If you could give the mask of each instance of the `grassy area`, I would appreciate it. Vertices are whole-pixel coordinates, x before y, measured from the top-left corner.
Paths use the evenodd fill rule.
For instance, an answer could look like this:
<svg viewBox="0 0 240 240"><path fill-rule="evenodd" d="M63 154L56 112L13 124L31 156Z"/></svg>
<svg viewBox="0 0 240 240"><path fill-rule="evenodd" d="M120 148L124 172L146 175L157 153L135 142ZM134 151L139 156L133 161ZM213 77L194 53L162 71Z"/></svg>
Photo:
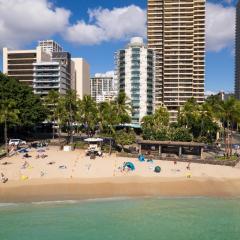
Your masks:
<svg viewBox="0 0 240 240"><path fill-rule="evenodd" d="M226 161L224 160L234 161L238 160L238 157L235 155L234 155L230 157L221 156L223 157L219 157L215 158L218 160L222 160Z"/></svg>
<svg viewBox="0 0 240 240"><path fill-rule="evenodd" d="M4 154L5 152L4 146L0 146L0 155Z"/></svg>

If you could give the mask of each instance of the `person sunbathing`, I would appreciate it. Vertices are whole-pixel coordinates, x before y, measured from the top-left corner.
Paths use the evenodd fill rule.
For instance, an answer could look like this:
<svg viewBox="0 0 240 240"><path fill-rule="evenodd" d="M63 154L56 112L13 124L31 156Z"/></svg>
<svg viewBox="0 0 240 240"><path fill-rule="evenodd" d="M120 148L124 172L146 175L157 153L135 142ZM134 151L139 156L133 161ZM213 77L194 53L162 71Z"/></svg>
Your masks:
<svg viewBox="0 0 240 240"><path fill-rule="evenodd" d="M59 166L59 169L67 169L67 166L66 165L63 165Z"/></svg>
<svg viewBox="0 0 240 240"><path fill-rule="evenodd" d="M10 162L3 162L2 165L6 165L11 164Z"/></svg>
<svg viewBox="0 0 240 240"><path fill-rule="evenodd" d="M52 161L53 162L49 162L48 165L52 165L56 163Z"/></svg>
<svg viewBox="0 0 240 240"><path fill-rule="evenodd" d="M31 156L27 153L22 156L25 158L31 158Z"/></svg>

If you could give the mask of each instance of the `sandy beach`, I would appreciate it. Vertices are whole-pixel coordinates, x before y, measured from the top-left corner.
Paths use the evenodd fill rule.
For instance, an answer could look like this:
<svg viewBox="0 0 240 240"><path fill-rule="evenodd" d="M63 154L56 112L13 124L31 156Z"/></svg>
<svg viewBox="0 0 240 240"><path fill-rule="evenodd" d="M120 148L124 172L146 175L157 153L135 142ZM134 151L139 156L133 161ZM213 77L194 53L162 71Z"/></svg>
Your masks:
<svg viewBox="0 0 240 240"><path fill-rule="evenodd" d="M22 154L0 160L0 171L10 180L5 184L0 184L0 202L21 202L82 199L93 198L155 196L218 196L225 197L240 196L240 168L236 168L192 163L189 170L186 163L176 163L168 161L139 162L138 159L131 159L116 157L114 154L110 156L106 154L102 157L92 160L86 156L84 150L77 150L73 152L64 152L55 147L52 147L44 152L48 157L36 159L38 153L35 148L29 151L30 158L24 159ZM123 163L129 161L135 165L135 171L122 171ZM155 166L161 166L161 173L154 172ZM8 162L7 166L2 164Z"/></svg>

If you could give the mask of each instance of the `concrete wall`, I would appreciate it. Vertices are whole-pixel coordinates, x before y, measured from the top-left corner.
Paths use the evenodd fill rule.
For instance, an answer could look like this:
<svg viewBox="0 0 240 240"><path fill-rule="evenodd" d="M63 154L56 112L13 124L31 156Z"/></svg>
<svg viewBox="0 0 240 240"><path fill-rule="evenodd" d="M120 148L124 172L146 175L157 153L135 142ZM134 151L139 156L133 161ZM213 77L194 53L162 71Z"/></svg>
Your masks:
<svg viewBox="0 0 240 240"><path fill-rule="evenodd" d="M37 61L37 63L44 62L50 62L51 60L51 55L43 51L42 47L38 46L36 49Z"/></svg>
<svg viewBox="0 0 240 240"><path fill-rule="evenodd" d="M76 77L75 64L73 60L71 60L71 89L76 91Z"/></svg>

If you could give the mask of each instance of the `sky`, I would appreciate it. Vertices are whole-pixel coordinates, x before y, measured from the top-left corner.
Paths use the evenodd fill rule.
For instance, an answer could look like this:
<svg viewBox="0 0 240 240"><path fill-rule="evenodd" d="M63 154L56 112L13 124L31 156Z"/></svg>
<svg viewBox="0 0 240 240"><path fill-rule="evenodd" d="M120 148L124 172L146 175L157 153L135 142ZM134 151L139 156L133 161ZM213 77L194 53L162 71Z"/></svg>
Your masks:
<svg viewBox="0 0 240 240"><path fill-rule="evenodd" d="M35 48L38 40L47 39L53 39L60 43L65 50L70 52L73 57L84 57L90 65L92 76L96 73L104 73L114 71L114 53L118 50L125 47L131 37L137 36L141 36L146 40L146 12L147 0L0 0L0 49L4 47L15 49L26 49ZM206 71L205 92L209 93L221 91L231 92L234 88L234 55L235 19L235 7L237 0L208 0L206 4ZM0 70L2 70L2 51L0 50Z"/></svg>

